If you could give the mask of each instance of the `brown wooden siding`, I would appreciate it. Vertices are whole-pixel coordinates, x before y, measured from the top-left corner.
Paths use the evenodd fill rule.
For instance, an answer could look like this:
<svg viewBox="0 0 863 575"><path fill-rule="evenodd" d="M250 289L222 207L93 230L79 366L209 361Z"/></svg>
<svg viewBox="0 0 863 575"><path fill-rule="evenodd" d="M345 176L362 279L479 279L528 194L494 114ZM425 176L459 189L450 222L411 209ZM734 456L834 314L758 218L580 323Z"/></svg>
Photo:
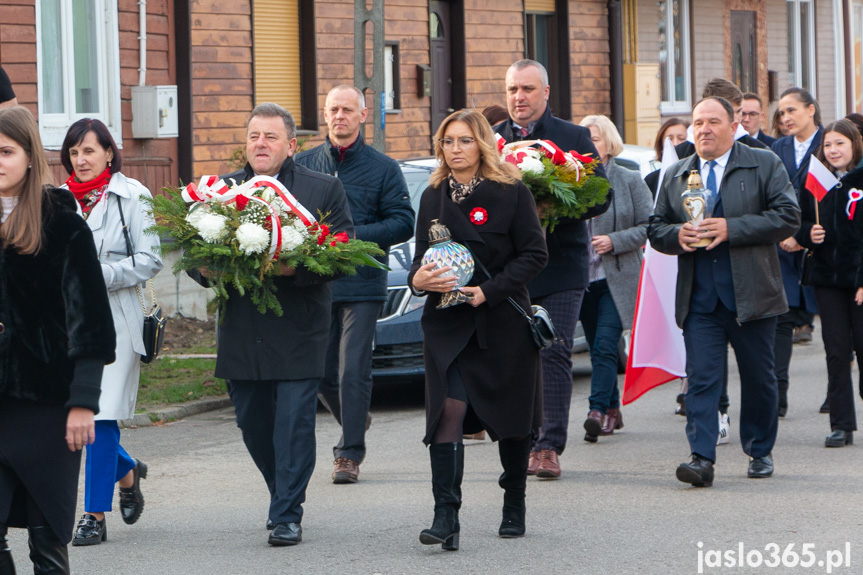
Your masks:
<svg viewBox="0 0 863 575"><path fill-rule="evenodd" d="M244 149L245 135L245 123L253 107L251 0L191 0L191 18L193 121L194 167L192 171L195 178L211 174L221 174L234 169L228 162L238 148Z"/></svg>
<svg viewBox="0 0 863 575"><path fill-rule="evenodd" d="M570 0L570 35L572 67L572 119L577 123L582 117L592 114L610 115L611 107L611 93L609 67L608 18L606 2L602 0Z"/></svg>

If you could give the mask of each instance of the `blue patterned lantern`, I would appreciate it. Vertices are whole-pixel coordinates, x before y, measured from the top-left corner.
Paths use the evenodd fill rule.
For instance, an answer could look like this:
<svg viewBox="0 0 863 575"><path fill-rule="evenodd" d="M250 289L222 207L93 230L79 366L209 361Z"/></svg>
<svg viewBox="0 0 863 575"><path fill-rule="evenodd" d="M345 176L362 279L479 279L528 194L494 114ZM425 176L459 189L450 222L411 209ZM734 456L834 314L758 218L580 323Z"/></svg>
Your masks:
<svg viewBox="0 0 863 575"><path fill-rule="evenodd" d="M435 219L429 229L429 247L422 259L422 264L436 263L435 270L448 266L452 268L450 273L456 277L456 289L443 294L437 308L441 309L462 303L472 298L471 294L464 293L457 289L467 285L474 273L475 265L471 252L463 245L453 241L450 232L447 227Z"/></svg>

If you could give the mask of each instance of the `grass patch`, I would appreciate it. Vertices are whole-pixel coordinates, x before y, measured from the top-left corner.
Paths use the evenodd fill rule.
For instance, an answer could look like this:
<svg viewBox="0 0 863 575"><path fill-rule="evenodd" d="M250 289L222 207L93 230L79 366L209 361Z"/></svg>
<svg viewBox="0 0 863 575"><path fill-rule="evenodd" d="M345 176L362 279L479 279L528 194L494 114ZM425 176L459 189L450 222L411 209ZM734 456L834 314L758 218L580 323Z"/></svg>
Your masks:
<svg viewBox="0 0 863 575"><path fill-rule="evenodd" d="M177 359L162 357L147 365L142 365L137 400L137 413L149 412L154 408L166 405L186 402L212 396L220 396L228 393L225 381L213 376L216 361L212 359ZM183 349L181 353L214 353L212 348Z"/></svg>

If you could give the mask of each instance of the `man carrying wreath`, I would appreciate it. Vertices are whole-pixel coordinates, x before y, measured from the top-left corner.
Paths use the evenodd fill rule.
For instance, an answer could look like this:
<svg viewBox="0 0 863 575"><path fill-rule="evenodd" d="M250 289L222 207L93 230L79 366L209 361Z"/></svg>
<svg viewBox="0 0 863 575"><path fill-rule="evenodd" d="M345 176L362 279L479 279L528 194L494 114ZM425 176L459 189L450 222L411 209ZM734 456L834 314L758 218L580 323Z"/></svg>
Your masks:
<svg viewBox="0 0 863 575"><path fill-rule="evenodd" d="M285 269L276 280L276 294L283 311L281 317L270 311L262 315L248 295L231 292L218 333L218 354L215 376L226 379L245 445L264 478L270 493L268 529L272 529L268 542L275 546L294 545L302 541L301 523L306 489L315 465L315 428L318 384L323 375L330 323L331 293L329 282L339 276L320 276L302 267ZM221 177L229 184L231 179L237 184L257 176L271 176L280 181L311 214L324 214L333 233L344 232L353 237L354 229L346 196L339 179L295 165L293 157L297 144L295 123L291 113L275 103L263 103L254 108L247 125L246 153L248 161L244 169Z"/></svg>
<svg viewBox="0 0 863 575"><path fill-rule="evenodd" d="M589 209L580 219L563 219L546 237L549 258L546 268L528 284L531 300L547 309L560 337L559 342L541 352L543 383L543 423L530 456L528 474L547 479L558 479L561 474L559 459L566 445L572 389L571 356L573 338L583 296L588 283L588 246L590 242L586 221L607 211L614 192L610 189L606 201ZM547 71L541 63L526 59L512 64L506 73L506 95L509 119L493 128L508 142L538 139L553 141L562 151L574 150L580 154L598 158L588 129L553 116L547 102L550 91ZM605 179L605 171L600 162L595 174Z"/></svg>

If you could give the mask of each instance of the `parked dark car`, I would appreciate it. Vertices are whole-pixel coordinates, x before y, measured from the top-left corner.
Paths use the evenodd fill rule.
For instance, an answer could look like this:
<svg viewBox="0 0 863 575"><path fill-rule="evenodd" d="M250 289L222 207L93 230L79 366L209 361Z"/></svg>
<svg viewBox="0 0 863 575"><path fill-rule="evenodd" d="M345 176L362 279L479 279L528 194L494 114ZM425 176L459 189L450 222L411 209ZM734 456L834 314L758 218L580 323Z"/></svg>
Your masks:
<svg viewBox="0 0 863 575"><path fill-rule="evenodd" d="M372 373L374 380L389 379L410 379L424 376L423 349L423 336L420 320L425 299L414 296L407 287L407 278L413 259L415 243L413 239L392 247L389 256L388 292L388 296L377 324L373 356ZM421 195L428 185L429 176L434 169L434 159L421 162L400 162L408 187L414 211L418 211Z"/></svg>

